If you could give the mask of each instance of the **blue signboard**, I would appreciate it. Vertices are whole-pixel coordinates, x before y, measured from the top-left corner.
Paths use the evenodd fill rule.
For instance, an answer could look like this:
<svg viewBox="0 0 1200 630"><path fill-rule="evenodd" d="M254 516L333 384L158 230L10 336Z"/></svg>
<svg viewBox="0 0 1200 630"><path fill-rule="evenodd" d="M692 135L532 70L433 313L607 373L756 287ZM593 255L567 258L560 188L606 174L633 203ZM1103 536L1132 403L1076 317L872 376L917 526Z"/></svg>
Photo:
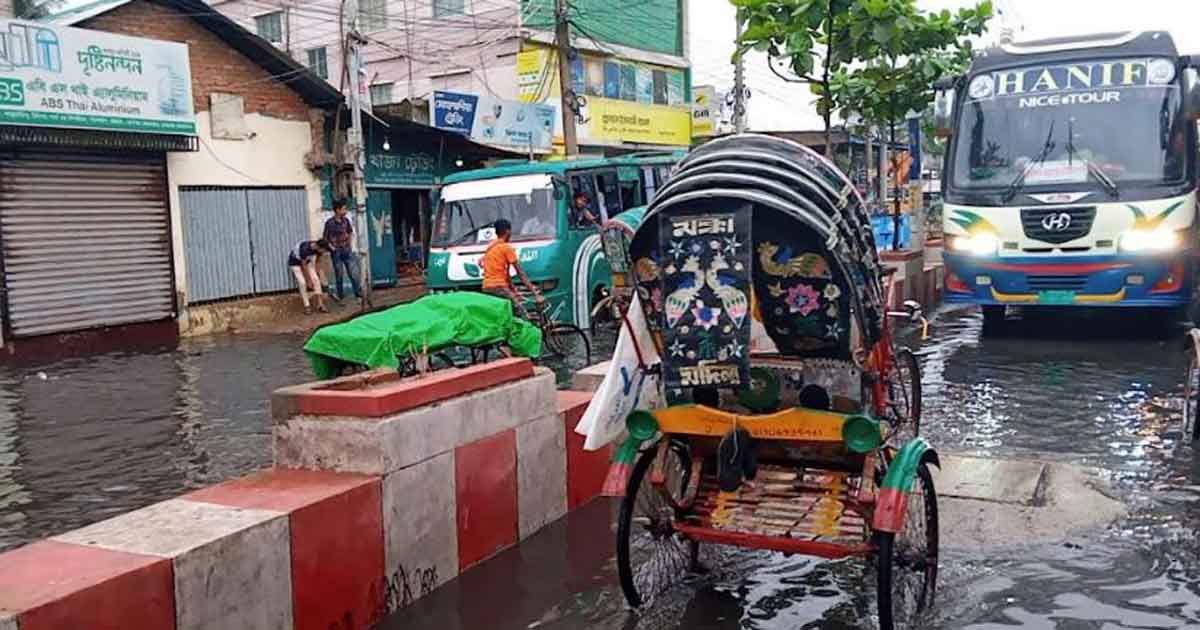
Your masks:
<svg viewBox="0 0 1200 630"><path fill-rule="evenodd" d="M478 106L478 99L477 95L459 93L443 92L434 92L433 104L435 127L468 136L471 134Z"/></svg>

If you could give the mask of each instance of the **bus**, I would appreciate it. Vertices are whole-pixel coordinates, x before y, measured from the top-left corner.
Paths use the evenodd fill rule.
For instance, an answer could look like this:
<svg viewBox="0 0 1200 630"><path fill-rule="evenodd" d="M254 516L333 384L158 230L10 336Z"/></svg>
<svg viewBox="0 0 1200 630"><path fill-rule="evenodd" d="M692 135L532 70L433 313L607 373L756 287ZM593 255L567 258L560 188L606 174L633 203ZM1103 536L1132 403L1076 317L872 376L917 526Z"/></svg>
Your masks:
<svg viewBox="0 0 1200 630"><path fill-rule="evenodd" d="M429 291L480 290L483 281L478 260L494 237L493 224L500 219L507 219L513 226L512 244L526 273L546 297L549 314L555 319L589 330L592 307L605 297L611 276L599 236L599 226L624 210L646 205L666 181L673 167L686 153L678 152L632 154L613 158L593 158L538 162L506 162L487 168L453 174L444 180L434 221L426 278ZM592 223L575 208L574 200L579 193L585 194Z"/></svg>
<svg viewBox="0 0 1200 630"><path fill-rule="evenodd" d="M1008 305L1148 307L1172 315L1190 303L1193 282L1192 253L1196 249L1197 117L1200 112L1199 60L1180 55L1167 32L1137 32L1001 44L976 54L966 75L939 81L935 110L939 131L950 136L942 177L945 278L945 302L982 305L985 330L1003 322Z"/></svg>

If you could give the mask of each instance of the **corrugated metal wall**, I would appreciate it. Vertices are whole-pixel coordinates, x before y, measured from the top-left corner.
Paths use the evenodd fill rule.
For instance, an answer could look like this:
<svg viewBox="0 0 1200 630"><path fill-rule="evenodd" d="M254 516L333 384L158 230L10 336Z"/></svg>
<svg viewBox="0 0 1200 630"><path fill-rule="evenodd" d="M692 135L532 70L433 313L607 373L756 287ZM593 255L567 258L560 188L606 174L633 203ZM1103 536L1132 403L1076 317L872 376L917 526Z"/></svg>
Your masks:
<svg viewBox="0 0 1200 630"><path fill-rule="evenodd" d="M293 281L286 265L287 253L300 241L310 237L306 194L304 188L242 188L184 187L179 190L188 283L187 300L189 304L292 289Z"/></svg>
<svg viewBox="0 0 1200 630"><path fill-rule="evenodd" d="M0 232L3 238L4 284L7 291L8 319L14 336L33 336L112 325L168 319L174 316L173 278L164 156L35 152L0 153Z"/></svg>

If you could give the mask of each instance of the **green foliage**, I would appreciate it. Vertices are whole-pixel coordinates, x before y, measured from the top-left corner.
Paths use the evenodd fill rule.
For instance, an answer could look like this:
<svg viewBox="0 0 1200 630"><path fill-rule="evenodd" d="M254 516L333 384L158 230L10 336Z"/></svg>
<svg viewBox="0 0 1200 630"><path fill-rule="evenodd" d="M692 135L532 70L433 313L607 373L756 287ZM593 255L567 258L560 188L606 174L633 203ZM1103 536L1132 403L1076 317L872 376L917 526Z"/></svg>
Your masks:
<svg viewBox="0 0 1200 630"><path fill-rule="evenodd" d="M933 83L941 77L962 72L970 61L972 50L969 37L983 34L992 13L991 1L985 0L975 7L962 9L955 13L948 11L926 13L917 9L915 0L855 0L845 20L853 47L852 57L862 63L838 69L829 82L835 106L845 116L855 113L872 122L886 124L900 122L910 111L923 112L934 98Z"/></svg>
<svg viewBox="0 0 1200 630"><path fill-rule="evenodd" d="M13 0L13 7L14 16L21 19L25 19L34 20L41 19L53 14L63 4L63 0Z"/></svg>

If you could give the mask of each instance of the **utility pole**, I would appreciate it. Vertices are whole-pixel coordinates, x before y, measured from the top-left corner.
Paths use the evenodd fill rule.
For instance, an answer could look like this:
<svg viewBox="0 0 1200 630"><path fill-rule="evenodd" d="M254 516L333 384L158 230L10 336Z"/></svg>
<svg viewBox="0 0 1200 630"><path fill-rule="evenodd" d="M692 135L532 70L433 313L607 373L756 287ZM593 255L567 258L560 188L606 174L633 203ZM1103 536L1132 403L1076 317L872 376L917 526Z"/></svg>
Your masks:
<svg viewBox="0 0 1200 630"><path fill-rule="evenodd" d="M739 55L735 63L734 74L734 113L733 120L735 133L743 133L746 129L746 91L744 83L744 58ZM735 41L739 41L743 30L743 21L740 14L736 19Z"/></svg>
<svg viewBox="0 0 1200 630"><path fill-rule="evenodd" d="M556 0L556 43L562 115L564 147L566 156L570 157L578 155L578 146L576 124L576 96L573 90L573 84L571 74L569 12L568 0Z"/></svg>
<svg viewBox="0 0 1200 630"><path fill-rule="evenodd" d="M369 93L364 82L361 60L361 47L364 41L358 30L359 0L348 0L346 5L352 13L348 31L346 48L349 59L350 84L349 107L351 115L351 127L348 133L349 152L354 161L353 191L355 207L355 229L360 258L360 283L362 290L361 308L364 312L371 303L370 298L371 293L368 224L366 213L367 192L365 182L366 149L362 124L362 103L365 95L369 100Z"/></svg>

